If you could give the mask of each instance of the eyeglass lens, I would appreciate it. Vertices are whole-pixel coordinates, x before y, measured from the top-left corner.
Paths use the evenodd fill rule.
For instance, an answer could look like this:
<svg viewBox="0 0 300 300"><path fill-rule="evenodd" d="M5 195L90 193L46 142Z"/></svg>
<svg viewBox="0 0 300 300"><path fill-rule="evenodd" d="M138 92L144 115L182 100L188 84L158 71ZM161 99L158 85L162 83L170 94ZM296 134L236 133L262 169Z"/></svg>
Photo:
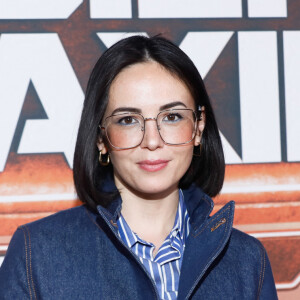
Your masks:
<svg viewBox="0 0 300 300"><path fill-rule="evenodd" d="M107 137L112 146L123 149L136 147L142 142L144 135L145 127L145 122L142 115L134 113L123 113L118 115L113 115L107 118L105 122L105 126ZM164 142L168 144L175 145L188 143L190 141L194 138L195 130L195 114L192 110L186 109L178 110L161 111L157 117L157 123L160 135Z"/></svg>

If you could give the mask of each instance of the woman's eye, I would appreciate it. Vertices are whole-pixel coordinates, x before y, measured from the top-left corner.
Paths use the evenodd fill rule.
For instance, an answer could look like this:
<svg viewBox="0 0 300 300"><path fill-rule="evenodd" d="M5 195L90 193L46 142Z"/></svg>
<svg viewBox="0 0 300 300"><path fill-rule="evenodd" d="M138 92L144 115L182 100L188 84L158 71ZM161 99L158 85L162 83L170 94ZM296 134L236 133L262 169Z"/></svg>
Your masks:
<svg viewBox="0 0 300 300"><path fill-rule="evenodd" d="M169 114L164 117L164 121L173 122L180 121L178 120L182 119L181 115L179 114L171 113L173 114Z"/></svg>
<svg viewBox="0 0 300 300"><path fill-rule="evenodd" d="M127 117L124 117L120 119L119 119L118 123L122 125L130 125L138 123L138 122L134 117L130 116L125 116Z"/></svg>

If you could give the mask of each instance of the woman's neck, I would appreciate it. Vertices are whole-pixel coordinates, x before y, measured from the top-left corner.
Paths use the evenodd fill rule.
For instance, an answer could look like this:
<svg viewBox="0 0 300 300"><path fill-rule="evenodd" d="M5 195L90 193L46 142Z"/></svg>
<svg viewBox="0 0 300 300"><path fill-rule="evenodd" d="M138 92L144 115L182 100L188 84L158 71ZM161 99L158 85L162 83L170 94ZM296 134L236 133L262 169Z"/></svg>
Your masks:
<svg viewBox="0 0 300 300"><path fill-rule="evenodd" d="M167 192L155 195L144 195L135 193L123 186L117 185L121 193L122 201L122 208L121 212L126 221L133 232L137 233L139 237L148 242L152 243L156 246L154 255L155 254L173 227L177 210L179 198L178 188L172 188Z"/></svg>

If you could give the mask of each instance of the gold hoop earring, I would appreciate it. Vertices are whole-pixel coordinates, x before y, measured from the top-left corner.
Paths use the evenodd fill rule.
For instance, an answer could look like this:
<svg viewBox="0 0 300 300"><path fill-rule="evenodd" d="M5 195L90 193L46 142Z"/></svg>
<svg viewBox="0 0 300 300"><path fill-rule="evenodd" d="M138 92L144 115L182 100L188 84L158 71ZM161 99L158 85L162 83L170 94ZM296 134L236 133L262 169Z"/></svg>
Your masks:
<svg viewBox="0 0 300 300"><path fill-rule="evenodd" d="M107 160L105 161L102 160L102 154L100 150L99 153L99 162L102 166L106 166L109 165L110 161L109 154L107 156Z"/></svg>
<svg viewBox="0 0 300 300"><path fill-rule="evenodd" d="M199 154L193 153L193 156L200 157L202 152L202 143L200 143L199 146Z"/></svg>

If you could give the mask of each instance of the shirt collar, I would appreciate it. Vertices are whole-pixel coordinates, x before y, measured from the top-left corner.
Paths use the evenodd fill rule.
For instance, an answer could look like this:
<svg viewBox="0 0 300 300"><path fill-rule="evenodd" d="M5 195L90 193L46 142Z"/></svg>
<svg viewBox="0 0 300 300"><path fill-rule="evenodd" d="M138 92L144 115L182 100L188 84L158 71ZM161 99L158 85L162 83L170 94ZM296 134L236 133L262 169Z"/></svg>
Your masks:
<svg viewBox="0 0 300 300"><path fill-rule="evenodd" d="M185 214L187 214L187 211L186 206L184 201L184 197L181 188L179 191L179 201L175 219L173 227L169 235L170 240L174 239L177 234L179 234L179 236L183 243L185 241L186 233Z"/></svg>

